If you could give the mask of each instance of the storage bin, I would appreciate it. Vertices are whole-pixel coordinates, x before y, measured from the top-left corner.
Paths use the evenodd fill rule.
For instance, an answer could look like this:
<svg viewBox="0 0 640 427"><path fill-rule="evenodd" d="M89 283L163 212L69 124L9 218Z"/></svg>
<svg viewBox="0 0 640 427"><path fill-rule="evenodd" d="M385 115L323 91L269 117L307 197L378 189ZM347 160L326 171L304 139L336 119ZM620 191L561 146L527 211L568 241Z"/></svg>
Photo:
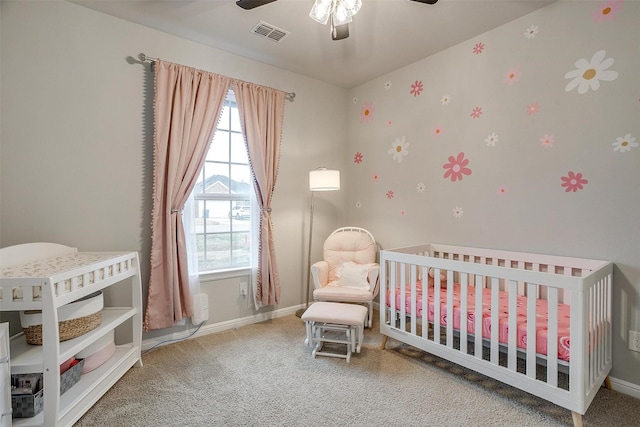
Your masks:
<svg viewBox="0 0 640 427"><path fill-rule="evenodd" d="M104 306L103 297L102 292L96 292L85 297L73 302L60 307L58 311L59 327L59 337L60 341L64 341L72 339L82 335L100 326L102 322L102 317L101 312ZM42 345L42 312L38 310L20 311L20 317L21 325L28 344L35 345Z"/></svg>
<svg viewBox="0 0 640 427"><path fill-rule="evenodd" d="M84 359L84 366L82 372L84 374L97 368L103 364L112 357L116 350L115 341L115 334L113 329L95 342L88 346L83 350L76 354L76 359Z"/></svg>
<svg viewBox="0 0 640 427"><path fill-rule="evenodd" d="M35 416L43 410L43 395L44 391L42 387L42 374L39 372L38 377L37 391L33 394L28 394L12 395L12 418L27 418ZM78 363L64 372L61 376L60 381L60 394L63 394L79 381L85 360L78 360ZM21 375L35 375L33 374L21 374L17 375L12 375L12 383Z"/></svg>

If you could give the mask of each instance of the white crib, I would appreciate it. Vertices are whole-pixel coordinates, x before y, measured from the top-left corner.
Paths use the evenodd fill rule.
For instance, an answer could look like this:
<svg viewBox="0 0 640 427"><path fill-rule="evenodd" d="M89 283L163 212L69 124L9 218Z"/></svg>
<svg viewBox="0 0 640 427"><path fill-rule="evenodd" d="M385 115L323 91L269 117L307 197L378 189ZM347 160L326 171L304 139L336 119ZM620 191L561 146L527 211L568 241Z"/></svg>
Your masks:
<svg viewBox="0 0 640 427"><path fill-rule="evenodd" d="M612 365L611 297L613 264L603 261L435 244L417 246L381 251L380 325L384 347L388 336L488 376L571 410L575 427L582 425L582 418L603 382L609 387L608 375ZM429 273L436 278L447 277L427 285ZM565 356L559 358L560 348L566 343ZM482 316L475 316L475 307L482 307ZM546 320L540 320L540 306L546 313ZM570 326L566 330L559 326L564 322ZM570 313L567 319L563 313Z"/></svg>

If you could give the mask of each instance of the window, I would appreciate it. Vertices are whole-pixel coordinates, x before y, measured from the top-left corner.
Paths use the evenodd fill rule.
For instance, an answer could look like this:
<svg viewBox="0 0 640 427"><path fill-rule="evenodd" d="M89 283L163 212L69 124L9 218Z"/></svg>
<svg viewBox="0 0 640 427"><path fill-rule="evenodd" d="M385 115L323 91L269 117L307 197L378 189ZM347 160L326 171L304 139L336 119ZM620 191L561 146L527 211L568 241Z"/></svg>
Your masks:
<svg viewBox="0 0 640 427"><path fill-rule="evenodd" d="M253 187L250 167L241 129L239 115L233 91L229 90L223 111L203 166L193 191L195 236L198 261L198 268L201 273L250 267L251 251L251 201L253 197Z"/></svg>

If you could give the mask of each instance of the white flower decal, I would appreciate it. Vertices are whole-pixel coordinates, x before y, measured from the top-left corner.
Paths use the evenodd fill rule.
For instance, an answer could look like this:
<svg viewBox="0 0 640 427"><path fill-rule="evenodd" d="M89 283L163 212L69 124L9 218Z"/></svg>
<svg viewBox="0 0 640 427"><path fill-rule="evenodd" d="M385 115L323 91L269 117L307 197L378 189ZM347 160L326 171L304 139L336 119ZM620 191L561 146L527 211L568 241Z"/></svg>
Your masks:
<svg viewBox="0 0 640 427"><path fill-rule="evenodd" d="M357 201L355 205L358 209L362 207L362 205L361 201Z"/></svg>
<svg viewBox="0 0 640 427"><path fill-rule="evenodd" d="M495 143L499 141L498 135L495 132L489 135L488 135L485 141L487 144L487 146L495 146Z"/></svg>
<svg viewBox="0 0 640 427"><path fill-rule="evenodd" d="M461 207L455 207L453 210L453 216L456 218L461 218L464 212L463 211Z"/></svg>
<svg viewBox="0 0 640 427"><path fill-rule="evenodd" d="M446 94L441 97L440 101L443 106L449 105L450 101L451 103L451 98L449 94Z"/></svg>
<svg viewBox="0 0 640 427"><path fill-rule="evenodd" d="M424 193L426 191L426 187L425 184L421 183L418 183L416 187L418 193Z"/></svg>
<svg viewBox="0 0 640 427"><path fill-rule="evenodd" d="M578 87L578 94L584 94L590 89L595 91L599 89L600 85L600 81L612 81L618 78L618 72L607 69L614 64L614 59L610 58L604 59L606 54L606 50L600 50L593 55L590 62L583 58L575 62L576 70L571 71L566 73L564 77L571 80L564 89L568 92Z"/></svg>
<svg viewBox="0 0 640 427"><path fill-rule="evenodd" d="M635 141L635 137L632 137L631 134L627 134L623 137L618 137L615 143L611 143L614 147L614 151L618 151L622 152L631 151L631 149L639 146L639 144Z"/></svg>
<svg viewBox="0 0 640 427"><path fill-rule="evenodd" d="M408 156L408 148L410 144L407 142L405 142L405 138L404 136L396 138L394 142L390 145L393 147L388 150L388 155L392 155L393 159L400 163L402 162L404 156Z"/></svg>
<svg viewBox="0 0 640 427"><path fill-rule="evenodd" d="M354 104L357 104L359 101L358 97L354 97L352 101Z"/></svg>
<svg viewBox="0 0 640 427"><path fill-rule="evenodd" d="M532 25L525 31L524 35L527 39L531 39L535 38L539 31L539 30L537 25Z"/></svg>
<svg viewBox="0 0 640 427"><path fill-rule="evenodd" d="M392 82L390 81L388 81L384 83L385 90L388 91L390 90L392 86Z"/></svg>

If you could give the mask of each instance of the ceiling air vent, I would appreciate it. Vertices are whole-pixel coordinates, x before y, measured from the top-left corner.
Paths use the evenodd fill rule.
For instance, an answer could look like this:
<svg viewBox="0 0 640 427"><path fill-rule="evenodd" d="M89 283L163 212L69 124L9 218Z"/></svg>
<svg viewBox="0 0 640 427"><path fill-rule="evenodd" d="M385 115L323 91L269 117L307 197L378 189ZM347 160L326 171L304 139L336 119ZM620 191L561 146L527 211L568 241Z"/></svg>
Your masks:
<svg viewBox="0 0 640 427"><path fill-rule="evenodd" d="M259 36L272 40L276 42L280 42L290 34L290 32L267 23L261 21L250 31Z"/></svg>

